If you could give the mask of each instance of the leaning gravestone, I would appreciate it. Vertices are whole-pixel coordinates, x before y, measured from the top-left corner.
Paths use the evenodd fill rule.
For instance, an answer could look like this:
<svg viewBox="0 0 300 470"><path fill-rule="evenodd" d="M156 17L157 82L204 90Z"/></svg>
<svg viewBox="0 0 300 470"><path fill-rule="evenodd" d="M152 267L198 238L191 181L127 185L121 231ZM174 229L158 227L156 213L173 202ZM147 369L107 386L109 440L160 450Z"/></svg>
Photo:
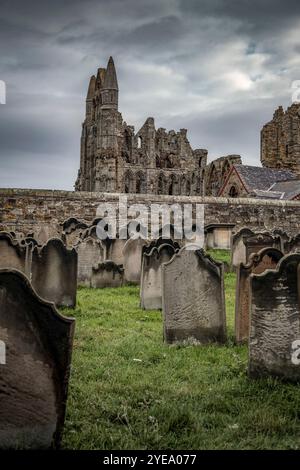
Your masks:
<svg viewBox="0 0 300 470"><path fill-rule="evenodd" d="M89 237L81 242L76 246L76 250L78 254L78 277L77 279L78 285L89 287L91 286L92 272L93 265L101 263L104 259L104 248L100 240Z"/></svg>
<svg viewBox="0 0 300 470"><path fill-rule="evenodd" d="M77 253L75 249L66 248L61 239L51 239L42 247L35 247L32 254L32 284L39 296L46 300L54 302L58 306L74 307L76 303L77 279Z"/></svg>
<svg viewBox="0 0 300 470"><path fill-rule="evenodd" d="M11 234L6 232L0 232L0 268L7 268L16 269L20 271L29 276L30 274L31 262L32 244L20 244L17 240L13 238Z"/></svg>
<svg viewBox="0 0 300 470"><path fill-rule="evenodd" d="M33 290L28 279L20 271L4 269L0 271L0 342L5 348L0 361L0 449L46 449L59 446L64 423L71 358L74 327L75 323L73 319L63 317L52 305L39 298Z"/></svg>
<svg viewBox="0 0 300 470"><path fill-rule="evenodd" d="M236 291L235 312L235 334L236 342L239 343L248 341L249 331L249 314L250 306L249 302L250 290L250 274L259 274L263 272L267 269L274 269L279 261L283 257L283 253L279 250L275 248L265 248L260 251L251 255L247 264L241 263L238 268L237 273Z"/></svg>
<svg viewBox="0 0 300 470"><path fill-rule="evenodd" d="M140 284L141 271L142 251L143 247L146 243L146 241L140 238L130 238L125 244L123 249L124 263L124 271L125 281L136 284Z"/></svg>
<svg viewBox="0 0 300 470"><path fill-rule="evenodd" d="M104 262L97 265L93 266L92 271L91 286L94 288L117 287L122 287L124 280L124 270L122 265L118 265L112 261L108 260Z"/></svg>
<svg viewBox="0 0 300 470"><path fill-rule="evenodd" d="M266 376L274 376L287 380L300 381L299 347L300 341L300 309L299 305L300 265L300 254L292 254L281 258L275 270L268 270L261 274L251 275L251 297L249 351L249 375L254 378Z"/></svg>
<svg viewBox="0 0 300 470"><path fill-rule="evenodd" d="M153 246L150 252L144 248L144 251L142 261L141 286L140 292L141 306L144 310L158 309L162 309L161 270L162 264L169 261L178 249L171 245L167 244L160 244L157 246Z"/></svg>
<svg viewBox="0 0 300 470"><path fill-rule="evenodd" d="M224 292L224 276L222 263L216 262L202 250L192 250L184 248L177 252L169 262L162 265L162 298L164 325L164 339L168 343L192 339L204 343L215 341L224 342L226 338L226 322Z"/></svg>

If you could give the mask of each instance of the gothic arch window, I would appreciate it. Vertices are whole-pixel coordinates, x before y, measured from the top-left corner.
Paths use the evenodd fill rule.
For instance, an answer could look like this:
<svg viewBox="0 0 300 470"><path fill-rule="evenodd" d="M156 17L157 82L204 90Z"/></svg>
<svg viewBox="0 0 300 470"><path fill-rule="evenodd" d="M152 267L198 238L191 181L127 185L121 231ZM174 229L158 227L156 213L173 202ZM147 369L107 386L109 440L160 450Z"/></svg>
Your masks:
<svg viewBox="0 0 300 470"><path fill-rule="evenodd" d="M139 172L136 176L136 193L141 194L147 193L146 192L146 177L144 173L143 172Z"/></svg>
<svg viewBox="0 0 300 470"><path fill-rule="evenodd" d="M209 175L208 179L207 192L208 195L216 196L218 192L219 186L218 172L215 166L216 165L212 165Z"/></svg>
<svg viewBox="0 0 300 470"><path fill-rule="evenodd" d="M163 174L160 174L158 180L158 193L159 195L164 194L164 178Z"/></svg>
<svg viewBox="0 0 300 470"><path fill-rule="evenodd" d="M191 195L191 184L189 180L187 180L186 185L186 195L189 195L187 196Z"/></svg>
<svg viewBox="0 0 300 470"><path fill-rule="evenodd" d="M127 151L127 152L131 152L132 148L131 141L131 136L128 130L126 129L125 128L124 137L125 143L125 147Z"/></svg>
<svg viewBox="0 0 300 470"><path fill-rule="evenodd" d="M141 149L142 147L142 140L141 136L138 136L137 145L138 149Z"/></svg>
<svg viewBox="0 0 300 470"><path fill-rule="evenodd" d="M134 180L133 174L129 171L128 170L125 174L124 181L124 192L128 194L134 192L133 184Z"/></svg>
<svg viewBox="0 0 300 470"><path fill-rule="evenodd" d="M202 195L202 181L200 176L197 177L196 186L196 195Z"/></svg>
<svg viewBox="0 0 300 470"><path fill-rule="evenodd" d="M235 185L232 185L229 191L229 197L232 198L237 198L238 196L238 191Z"/></svg>
<svg viewBox="0 0 300 470"><path fill-rule="evenodd" d="M171 175L170 181L168 183L168 195L173 195L175 194L176 186L176 179L174 175Z"/></svg>
<svg viewBox="0 0 300 470"><path fill-rule="evenodd" d="M185 195L186 193L186 179L184 175L181 180L181 195Z"/></svg>

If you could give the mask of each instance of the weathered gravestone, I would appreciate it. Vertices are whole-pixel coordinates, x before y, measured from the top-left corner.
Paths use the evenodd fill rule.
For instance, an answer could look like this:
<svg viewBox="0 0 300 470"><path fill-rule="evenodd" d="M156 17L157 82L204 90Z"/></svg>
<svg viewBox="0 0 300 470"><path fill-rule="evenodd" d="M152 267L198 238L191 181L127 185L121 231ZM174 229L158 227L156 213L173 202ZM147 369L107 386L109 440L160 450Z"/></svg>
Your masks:
<svg viewBox="0 0 300 470"><path fill-rule="evenodd" d="M142 260L141 286L140 291L141 307L146 310L157 309L162 309L161 268L162 263L169 261L178 249L171 245L167 244L158 244L158 246L153 246L150 252L144 249Z"/></svg>
<svg viewBox="0 0 300 470"><path fill-rule="evenodd" d="M224 292L224 276L222 263L216 262L202 250L189 250L183 247L169 262L162 265L162 297L164 328L164 339L168 343L192 339L204 343L215 341L224 342L226 338L226 322Z"/></svg>
<svg viewBox="0 0 300 470"><path fill-rule="evenodd" d="M119 239L117 238L111 240L107 247L107 259L111 260L112 261L118 265L123 265L124 263L124 259L123 250L127 240L123 239Z"/></svg>
<svg viewBox="0 0 300 470"><path fill-rule="evenodd" d="M143 246L146 244L146 241L140 238L130 238L125 244L123 249L124 263L124 276L126 281L132 283L136 284L140 284L141 271L142 253Z"/></svg>
<svg viewBox="0 0 300 470"><path fill-rule="evenodd" d="M288 240L285 240L284 245L284 250L286 254L300 251L300 234L298 234L294 236L289 238Z"/></svg>
<svg viewBox="0 0 300 470"><path fill-rule="evenodd" d="M249 360L249 375L254 378L266 376L273 376L292 381L300 381L300 363L297 348L300 338L300 290L300 254L292 254L281 258L275 270L268 270L261 274L255 274L251 276L250 315Z"/></svg>
<svg viewBox="0 0 300 470"><path fill-rule="evenodd" d="M257 233L244 239L244 243L246 248L246 261L248 261L251 254L258 252L264 248L271 247L275 248L279 250L281 249L281 240L279 235L274 236L267 232L260 232L262 233Z"/></svg>
<svg viewBox="0 0 300 470"><path fill-rule="evenodd" d="M258 232L256 233L251 230L247 228L242 228L240 231L233 235L231 245L231 260L232 268L237 269L240 263L246 263L249 259L250 255L259 251L264 248L269 247L273 247L281 250L281 239L279 235L273 235L268 232Z"/></svg>
<svg viewBox="0 0 300 470"><path fill-rule="evenodd" d="M88 227L86 223L78 220L79 219L74 218L70 218L62 224L63 231L62 232L62 239L66 245L66 246L70 247L74 247L76 245L81 241L83 233L85 232Z"/></svg>
<svg viewBox="0 0 300 470"><path fill-rule="evenodd" d="M242 228L236 233L232 235L231 240L231 265L233 269L236 269L239 265L241 263L246 263L246 247L244 243L244 240L252 235L254 235L254 233L251 229L247 228Z"/></svg>
<svg viewBox="0 0 300 470"><path fill-rule="evenodd" d="M235 310L235 336L237 343L245 342L248 341L249 331L249 316L250 306L249 302L250 290L250 274L259 274L263 272L267 269L275 268L278 262L283 256L282 252L274 248L265 248L257 253L251 254L247 264L241 263L238 268L237 273L236 291Z"/></svg>
<svg viewBox="0 0 300 470"><path fill-rule="evenodd" d="M178 242L174 241L170 238L164 238L160 237L160 238L155 239L143 246L142 253L143 254L150 254L153 248L157 248L157 249L162 245L168 245L174 248L174 252L177 251L181 248L181 246Z"/></svg>
<svg viewBox="0 0 300 470"><path fill-rule="evenodd" d="M122 265L118 265L112 261L108 260L106 262L100 263L92 268L92 272L91 285L94 288L117 287L122 287L124 280L124 270Z"/></svg>
<svg viewBox="0 0 300 470"><path fill-rule="evenodd" d="M92 269L95 264L98 264L104 261L105 251L101 241L91 237L86 239L81 242L76 246L76 250L78 254L78 274L77 281L78 285L90 287L91 285L92 273Z"/></svg>
<svg viewBox="0 0 300 470"><path fill-rule="evenodd" d="M30 274L31 262L32 244L20 244L17 240L13 238L11 234L6 232L0 232L0 268L7 268L16 269L24 273L29 276Z"/></svg>
<svg viewBox="0 0 300 470"><path fill-rule="evenodd" d="M0 343L5 345L5 355L0 363L0 449L45 449L59 446L64 423L71 358L74 326L76 322L72 319L63 317L52 305L39 298L33 290L28 279L18 270L0 270Z"/></svg>
<svg viewBox="0 0 300 470"><path fill-rule="evenodd" d="M77 279L77 253L75 249L66 248L61 239L51 239L42 247L34 247L32 255L32 277L31 275L32 284L39 296L46 300L54 302L58 306L74 307L76 303Z"/></svg>

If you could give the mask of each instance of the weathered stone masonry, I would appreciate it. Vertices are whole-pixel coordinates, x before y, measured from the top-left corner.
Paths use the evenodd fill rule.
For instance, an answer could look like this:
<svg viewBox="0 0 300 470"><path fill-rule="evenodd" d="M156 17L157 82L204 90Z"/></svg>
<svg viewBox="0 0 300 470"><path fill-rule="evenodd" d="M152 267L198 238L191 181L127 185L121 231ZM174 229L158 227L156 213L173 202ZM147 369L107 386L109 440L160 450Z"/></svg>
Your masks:
<svg viewBox="0 0 300 470"><path fill-rule="evenodd" d="M0 189L0 229L5 230L19 232L26 234L30 233L42 241L46 238L60 235L62 231L62 223L71 217L91 223L95 218L98 205L102 202L113 202L118 203L120 195L115 193L75 192L43 190L11 189ZM246 226L256 230L271 230L278 227L291 234L297 234L300 230L300 202L296 201L266 200L247 199L247 198L236 199L208 197L174 196L129 194L128 199L128 204L143 203L148 206L152 203L157 204L193 204L200 203L205 204L205 225L222 222L235 225L235 230Z"/></svg>

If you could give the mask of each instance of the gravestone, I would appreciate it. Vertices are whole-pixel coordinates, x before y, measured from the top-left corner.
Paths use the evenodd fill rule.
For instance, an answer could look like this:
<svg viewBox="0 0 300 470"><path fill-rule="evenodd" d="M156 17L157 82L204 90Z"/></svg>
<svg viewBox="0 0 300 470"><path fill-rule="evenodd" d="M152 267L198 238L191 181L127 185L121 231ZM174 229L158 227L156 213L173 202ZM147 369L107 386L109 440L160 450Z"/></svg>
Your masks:
<svg viewBox="0 0 300 470"><path fill-rule="evenodd" d="M237 270L236 292L235 309L235 334L236 342L239 343L248 341L249 331L249 316L250 306L249 302L250 292L250 274L259 274L263 272L267 269L274 269L279 261L283 257L283 253L279 250L275 248L265 248L257 253L251 253L248 264L241 263Z"/></svg>
<svg viewBox="0 0 300 470"><path fill-rule="evenodd" d="M174 252L177 251L181 248L181 246L178 242L174 241L170 238L168 239L160 237L160 238L155 239L143 246L142 253L143 255L144 253L149 254L154 249L152 248L157 248L157 249L162 245L168 245L174 248Z"/></svg>
<svg viewBox="0 0 300 470"><path fill-rule="evenodd" d="M284 245L284 250L286 254L290 253L299 252L300 250L300 234L298 234L294 236L289 238L288 240L285 240Z"/></svg>
<svg viewBox="0 0 300 470"><path fill-rule="evenodd" d="M70 368L74 327L75 323L73 319L63 317L52 305L39 298L33 290L28 279L20 271L4 269L0 271L0 348L4 346L5 357L0 353L0 391L0 449L47 449L53 447L59 447L64 423Z"/></svg>
<svg viewBox="0 0 300 470"><path fill-rule="evenodd" d="M88 227L86 223L78 220L79 219L74 218L70 218L62 224L63 231L62 232L62 239L66 245L67 246L69 247L73 247L80 243L83 234L87 228Z"/></svg>
<svg viewBox="0 0 300 470"><path fill-rule="evenodd" d="M300 309L299 305L300 267L300 254L291 254L282 257L275 270L268 270L261 274L252 274L251 279L251 290L250 301L251 305L250 316L249 357L249 375L254 378L268 376L272 376L287 380L300 381L300 366L299 355L300 333Z"/></svg>
<svg viewBox="0 0 300 470"><path fill-rule="evenodd" d="M100 240L97 240L91 237L86 239L81 242L76 246L76 250L78 255L78 272L77 283L82 286L91 287L92 269L94 265L104 261L104 248Z"/></svg>
<svg viewBox="0 0 300 470"><path fill-rule="evenodd" d="M243 228L236 233L232 235L231 240L231 265L233 269L236 269L239 265L241 263L246 263L246 247L244 243L244 240L250 236L255 234L254 233L251 229L247 228Z"/></svg>
<svg viewBox="0 0 300 470"><path fill-rule="evenodd" d="M125 244L123 249L124 263L124 276L126 281L132 283L136 284L140 284L141 271L142 253L143 246L146 244L146 241L140 238L130 238Z"/></svg>
<svg viewBox="0 0 300 470"><path fill-rule="evenodd" d="M77 277L77 253L75 249L66 248L61 239L50 239L47 244L41 247L34 247L32 254L32 277L31 275L32 284L39 296L46 300L54 302L58 306L74 307L76 303Z"/></svg>
<svg viewBox="0 0 300 470"><path fill-rule="evenodd" d="M190 250L183 248L174 255L170 261L162 265L162 297L164 328L164 338L167 343L172 343L191 339L203 343L215 341L224 342L226 338L226 322L224 292L224 276L222 263L216 262L202 250Z"/></svg>
<svg viewBox="0 0 300 470"><path fill-rule="evenodd" d="M149 252L145 250L143 254L142 261L141 286L140 292L141 306L144 310L158 309L162 309L161 268L162 263L169 261L178 249L171 245L167 244L160 244L162 245L152 247L151 251Z"/></svg>
<svg viewBox="0 0 300 470"><path fill-rule="evenodd" d="M122 265L118 265L112 261L108 260L95 266L94 265L92 271L91 286L94 288L117 287L122 287L124 280L124 270Z"/></svg>
<svg viewBox="0 0 300 470"><path fill-rule="evenodd" d="M246 262L252 253L256 253L260 251L260 250L264 248L271 247L275 248L279 250L281 249L281 243L280 236L277 235L275 236L267 232L262 232L260 233L256 233L244 239L244 243L246 248Z"/></svg>
<svg viewBox="0 0 300 470"><path fill-rule="evenodd" d="M127 240L123 239L118 239L118 238L110 241L110 243L106 246L108 246L107 251L107 259L111 260L112 261L118 265L122 265L124 264L124 260L123 249L125 245Z"/></svg>
<svg viewBox="0 0 300 470"><path fill-rule="evenodd" d="M13 238L11 234L6 232L0 232L0 268L7 268L16 269L22 272L28 276L30 275L31 264L32 244L20 244L17 240Z"/></svg>

